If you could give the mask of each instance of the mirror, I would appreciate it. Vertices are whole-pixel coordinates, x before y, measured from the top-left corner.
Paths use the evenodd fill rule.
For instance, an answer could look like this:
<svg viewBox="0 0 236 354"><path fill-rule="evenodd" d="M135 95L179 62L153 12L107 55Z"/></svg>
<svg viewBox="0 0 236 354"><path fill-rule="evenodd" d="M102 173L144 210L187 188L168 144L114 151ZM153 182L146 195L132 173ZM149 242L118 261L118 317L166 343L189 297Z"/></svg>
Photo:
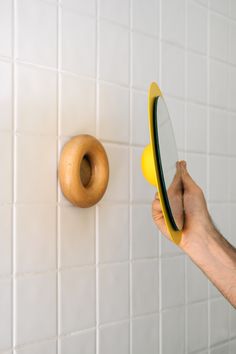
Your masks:
<svg viewBox="0 0 236 354"><path fill-rule="evenodd" d="M167 107L160 89L157 84L154 82L150 85L148 99L148 108L150 139L150 143L143 151L141 164L144 177L146 178L148 182L157 187L158 194L160 201L167 229L173 241L178 244L180 242L182 235L182 229L184 221L184 217L182 195L182 186L179 169L177 168L178 154L174 133L170 117Z"/></svg>
<svg viewBox="0 0 236 354"><path fill-rule="evenodd" d="M165 200L167 210L172 227L177 231L182 229L183 225L183 213L182 190L180 175L176 168L176 164L178 160L178 155L176 143L173 129L169 113L165 102L162 96L157 96L154 101L153 117L154 137L154 147L157 160L157 165L160 175L160 183L162 184L164 200Z"/></svg>

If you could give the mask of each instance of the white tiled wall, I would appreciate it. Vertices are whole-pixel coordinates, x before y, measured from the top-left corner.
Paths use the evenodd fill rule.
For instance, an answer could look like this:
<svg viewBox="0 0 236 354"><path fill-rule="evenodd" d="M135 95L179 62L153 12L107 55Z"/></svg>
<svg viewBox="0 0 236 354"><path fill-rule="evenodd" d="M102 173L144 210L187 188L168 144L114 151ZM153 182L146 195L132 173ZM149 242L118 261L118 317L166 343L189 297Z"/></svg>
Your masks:
<svg viewBox="0 0 236 354"><path fill-rule="evenodd" d="M236 143L236 0L0 0L0 283L0 354L185 354L189 353L232 354L236 352L236 314L195 265L175 246L159 235L151 217L151 204L155 191L144 181L140 169L140 155L148 140L147 111L147 89L151 81L157 80L164 92L172 118L180 157L187 159L190 171L205 192L215 223L231 242L236 243ZM57 185L57 165L61 148L70 137L81 133L87 133L97 136L105 146L110 161L110 179L107 191L102 201L95 207L83 210L72 206L66 201Z"/></svg>

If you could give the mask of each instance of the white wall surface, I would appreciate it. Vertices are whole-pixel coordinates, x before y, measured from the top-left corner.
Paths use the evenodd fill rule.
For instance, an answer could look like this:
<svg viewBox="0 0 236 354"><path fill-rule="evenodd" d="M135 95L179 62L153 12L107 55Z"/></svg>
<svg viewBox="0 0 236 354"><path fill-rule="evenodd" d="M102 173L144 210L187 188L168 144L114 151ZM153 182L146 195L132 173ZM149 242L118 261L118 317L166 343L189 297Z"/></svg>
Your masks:
<svg viewBox="0 0 236 354"><path fill-rule="evenodd" d="M165 95L173 121L180 157L187 160L190 171L205 192L211 212L218 227L232 242L236 243L236 98L236 4L234 0L60 0L0 0L0 308L0 354L142 354L223 353L232 354L236 352L236 313L202 274L177 248L160 236L151 219L151 204L155 191L143 179L140 169L140 155L148 140L147 115L147 89L151 81L158 81ZM89 133L99 138L106 148L110 163L110 182L104 198L96 207L85 210L73 207L64 199L57 184L57 166L61 148L70 137L82 133Z"/></svg>

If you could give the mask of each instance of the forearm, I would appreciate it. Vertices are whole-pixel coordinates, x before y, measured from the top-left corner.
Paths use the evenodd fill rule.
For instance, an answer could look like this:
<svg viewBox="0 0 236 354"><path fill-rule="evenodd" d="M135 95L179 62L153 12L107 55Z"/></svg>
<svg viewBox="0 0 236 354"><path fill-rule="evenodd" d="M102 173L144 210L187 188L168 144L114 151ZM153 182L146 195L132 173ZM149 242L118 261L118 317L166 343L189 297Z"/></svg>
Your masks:
<svg viewBox="0 0 236 354"><path fill-rule="evenodd" d="M193 237L192 242L189 240L188 244L182 247L183 249L200 269L205 273L210 280L228 300L236 309L236 249L214 228L209 232L205 232L199 237Z"/></svg>

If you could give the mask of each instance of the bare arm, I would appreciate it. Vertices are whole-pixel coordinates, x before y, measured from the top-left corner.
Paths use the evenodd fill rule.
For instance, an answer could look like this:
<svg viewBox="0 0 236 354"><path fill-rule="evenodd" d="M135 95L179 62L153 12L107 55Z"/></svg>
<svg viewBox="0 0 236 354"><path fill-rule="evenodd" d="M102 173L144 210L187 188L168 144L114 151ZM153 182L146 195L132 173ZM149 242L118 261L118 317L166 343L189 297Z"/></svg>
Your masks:
<svg viewBox="0 0 236 354"><path fill-rule="evenodd" d="M183 190L183 200L185 212L185 218L183 230L183 235L180 247L206 275L232 305L236 308L236 250L219 232L214 225L209 214L203 193L199 186L193 180L187 171L185 162L180 162L178 166L181 170ZM152 212L154 220L162 233L169 237L165 224L158 197L154 200Z"/></svg>

